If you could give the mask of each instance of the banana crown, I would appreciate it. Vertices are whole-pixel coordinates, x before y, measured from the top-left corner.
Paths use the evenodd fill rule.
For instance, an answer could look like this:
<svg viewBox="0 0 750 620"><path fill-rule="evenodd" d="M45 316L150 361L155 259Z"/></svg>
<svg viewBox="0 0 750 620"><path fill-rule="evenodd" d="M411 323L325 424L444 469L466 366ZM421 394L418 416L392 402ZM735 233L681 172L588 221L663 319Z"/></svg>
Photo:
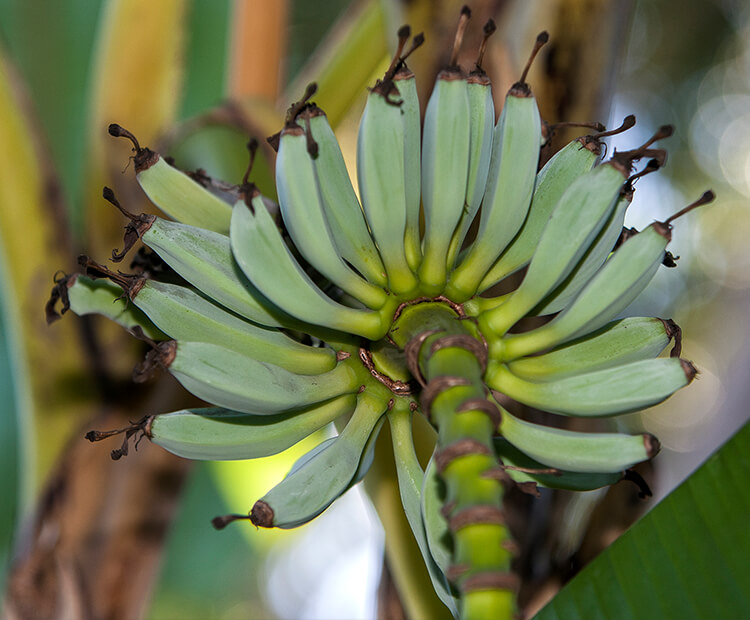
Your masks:
<svg viewBox="0 0 750 620"><path fill-rule="evenodd" d="M657 454L658 442L649 434L588 433L532 424L517 416L521 404L564 416L608 418L655 405L692 381L697 370L680 356L681 331L672 320L620 316L663 264L675 265L667 250L673 218L714 198L710 192L676 215L641 232L622 228L636 179L663 166L666 152L652 145L672 132L664 126L644 145L599 164L602 140L634 125L633 116L609 133L601 126L552 155L544 144L555 127L542 122L527 76L532 61L549 37L541 33L519 81L510 88L497 121L489 76L481 66L494 23L488 22L473 71L466 73L457 60L471 11L462 10L449 65L438 75L422 122L415 80L405 61L424 40L403 27L391 66L369 91L358 134L356 194L339 145L323 111L313 103L315 83L288 110L282 130L267 140L276 151L277 206L249 180L258 142L251 142L251 165L235 187L181 171L117 124L109 132L133 142L137 182L165 216L129 214L106 187L103 195L128 218L124 248L111 254L117 263L140 241L131 276L81 257L82 273L57 279L46 313L57 319L56 302L78 314L102 313L147 341L152 349L133 375L140 381L163 368L211 407L148 415L141 422L118 431L89 433L92 442L123 432L126 441L112 456L126 455L130 437L143 435L174 453L198 459L254 458L278 452L335 421L340 432L309 454L247 514L217 518L217 528L241 517L263 527L295 527L315 517L367 473L383 419L390 419L403 504L440 598L454 613L472 618L477 592L496 591L495 609L512 609L512 576L501 507L502 493L509 484L535 494L537 486L585 490L636 477L628 468ZM411 415L424 415L439 433L427 478L414 454ZM471 532L479 523L498 528L487 546L497 552L483 567L473 564ZM633 175L633 166L644 157L650 162ZM447 531L454 539L453 548L444 548Z"/></svg>

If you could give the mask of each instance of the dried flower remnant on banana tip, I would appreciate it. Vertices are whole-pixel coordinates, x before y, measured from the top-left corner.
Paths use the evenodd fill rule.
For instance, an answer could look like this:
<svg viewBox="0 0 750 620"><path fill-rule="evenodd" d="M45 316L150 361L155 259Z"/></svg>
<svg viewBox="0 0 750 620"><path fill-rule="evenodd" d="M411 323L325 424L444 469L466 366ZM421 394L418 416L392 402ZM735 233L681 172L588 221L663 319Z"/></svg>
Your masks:
<svg viewBox="0 0 750 620"><path fill-rule="evenodd" d="M415 79L405 62L424 40L403 26L392 63L368 94L358 136L358 199L325 112L314 104L315 84L288 110L282 130L268 140L278 152L276 165L277 207L250 181L257 142L249 144L251 165L239 184L219 193L199 175L187 175L115 124L109 132L132 142L137 182L166 217L130 214L106 188L103 196L128 218L124 248L111 255L119 263L138 241L150 248L169 269L131 275L113 271L84 256L82 274L57 279L47 316L57 318L56 303L79 314L104 313L149 343L152 349L134 373L142 381L161 368L209 406L148 415L128 428L86 435L93 442L123 433L124 441L112 458L127 454L129 440L145 437L175 454L194 459L251 459L278 453L338 419L341 431L300 458L285 478L244 513L215 518L217 529L242 518L262 527L294 527L310 521L367 474L382 424L390 426L403 507L438 595L453 613L464 618L511 617L519 583L511 568L513 544L504 520L503 495L512 484L533 495L539 486L586 491L630 479L647 495L649 487L630 467L655 456L660 444L651 434L575 432L529 422L507 412L495 395L559 415L607 418L652 406L688 384L697 371L680 356L682 334L674 321L652 317L620 317L663 264L674 264L667 249L673 219L714 198L711 192L668 219L637 232L622 225L638 179L662 167L667 153L653 144L672 133L666 125L638 149L619 152L601 163L602 141L632 127L636 119L627 116L621 127L608 131L599 123L567 123L592 132L569 143L538 169L542 140L560 124L543 124L526 74L548 37L540 34L519 80L510 89L497 122L489 78L481 66L494 23L487 22L475 65L468 74L456 62L472 12L461 9L449 66L439 73L421 125ZM426 470L416 459L410 421L413 415L425 415L438 432L434 453ZM492 298L487 289L523 271L524 275L509 293ZM520 320L549 316L527 332L513 330ZM648 164L634 173L634 164L648 157ZM672 355L661 355L673 341Z"/></svg>

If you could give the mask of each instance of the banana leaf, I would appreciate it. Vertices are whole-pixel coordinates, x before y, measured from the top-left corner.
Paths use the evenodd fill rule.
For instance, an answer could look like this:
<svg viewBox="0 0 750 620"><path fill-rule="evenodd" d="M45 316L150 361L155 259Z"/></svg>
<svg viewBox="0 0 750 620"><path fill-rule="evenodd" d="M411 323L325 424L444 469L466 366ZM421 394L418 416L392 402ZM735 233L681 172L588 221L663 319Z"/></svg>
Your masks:
<svg viewBox="0 0 750 620"><path fill-rule="evenodd" d="M750 617L750 536L746 535L750 510L750 423L748 423L694 473L641 520L587 566L535 617L539 620L550 620L568 618L616 618L620 619L671 618L689 619Z"/></svg>

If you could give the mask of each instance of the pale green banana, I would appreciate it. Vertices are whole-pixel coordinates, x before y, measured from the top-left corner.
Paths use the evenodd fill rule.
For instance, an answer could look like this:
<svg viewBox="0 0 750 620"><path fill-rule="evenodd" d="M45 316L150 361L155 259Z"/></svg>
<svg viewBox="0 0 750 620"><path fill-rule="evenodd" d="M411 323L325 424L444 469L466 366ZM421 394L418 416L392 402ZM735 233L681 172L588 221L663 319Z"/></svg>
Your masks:
<svg viewBox="0 0 750 620"><path fill-rule="evenodd" d="M632 200L632 192L625 191L620 197L616 205L605 224L572 271L532 312L536 315L545 315L557 313L568 305L602 265L611 253L622 231L626 212Z"/></svg>
<svg viewBox="0 0 750 620"><path fill-rule="evenodd" d="M238 267L231 250L229 237L212 231L157 218L143 235L142 240L156 252L167 264L192 285L225 307L256 323L274 327L285 325L284 314L273 306L247 279Z"/></svg>
<svg viewBox="0 0 750 620"><path fill-rule="evenodd" d="M651 226L629 239L618 248L566 309L550 322L539 328L523 334L507 336L502 343L502 359L512 360L568 341L577 337L594 331L614 318L632 302L645 288L661 265L669 238L662 227Z"/></svg>
<svg viewBox="0 0 750 620"><path fill-rule="evenodd" d="M469 152L466 194L459 222L452 236L448 253L447 268L452 269L470 227L479 209L485 190L492 151L495 112L490 83L485 73L481 69L470 73L467 82L467 91L470 109Z"/></svg>
<svg viewBox="0 0 750 620"><path fill-rule="evenodd" d="M165 213L180 222L226 234L229 230L232 209L230 205L175 167L169 164L157 153L147 148L142 148L132 134L116 124L111 124L108 131L114 137L124 137L132 141L136 152L134 159L137 181L151 201Z"/></svg>
<svg viewBox="0 0 750 620"><path fill-rule="evenodd" d="M153 340L161 340L166 339L166 335L140 310L134 305L129 303L121 288L115 284L104 280L93 280L81 274L76 274L66 283L70 309L78 315L99 314L112 320L126 329L131 330L135 327L140 327L145 335Z"/></svg>
<svg viewBox="0 0 750 620"><path fill-rule="evenodd" d="M370 281L382 286L387 286L387 279L382 261L370 234L358 199L355 193L337 140L324 113L316 108L310 119L310 130L313 138L318 146L318 155L313 161L326 219L329 225L336 247L343 257Z"/></svg>
<svg viewBox="0 0 750 620"><path fill-rule="evenodd" d="M534 193L527 218L518 234L482 280L479 286L480 291L486 290L504 278L525 266L531 259L535 251L543 230L553 210L566 190L576 179L590 171L597 159L600 151L596 143L576 138L552 157L537 175Z"/></svg>
<svg viewBox="0 0 750 620"><path fill-rule="evenodd" d="M231 242L233 255L242 270L252 283L272 302L286 312L303 321L333 329L357 334L372 339L378 339L386 330L381 315L374 311L350 308L334 301L319 289L296 261L284 242L275 223L263 205L259 194L252 198L250 207L241 201L234 208L231 229Z"/></svg>
<svg viewBox="0 0 750 620"><path fill-rule="evenodd" d="M676 358L659 358L634 362L619 366L571 376L546 382L527 381L516 376L503 364L492 363L487 372L486 381L490 387L522 403L548 412L579 417L607 417L646 408L661 402L692 381L697 371L689 362Z"/></svg>
<svg viewBox="0 0 750 620"><path fill-rule="evenodd" d="M186 389L203 400L225 408L247 413L271 415L319 403L344 394L356 393L361 383L361 373L353 366L351 358L340 363L333 370L314 376L295 374L277 366L259 361L215 344L185 341L177 343L173 358L164 362L169 370Z"/></svg>
<svg viewBox="0 0 750 620"><path fill-rule="evenodd" d="M421 177L425 222L423 245L424 256L418 273L422 290L432 296L439 294L445 286L447 265L446 261L452 234L457 225L462 213L466 196L470 147L471 112L466 80L460 70L443 70L438 75L436 83L426 109L423 136L423 151Z"/></svg>
<svg viewBox="0 0 750 620"><path fill-rule="evenodd" d="M492 333L501 336L560 284L573 269L601 230L615 207L621 189L626 179L620 166L605 164L576 179L563 194L545 226L521 285L510 295L505 303L482 314L479 321ZM565 238L565 245L559 242Z"/></svg>
<svg viewBox="0 0 750 620"><path fill-rule="evenodd" d="M534 186L541 142L541 123L536 102L526 84L516 84L508 94L493 137L491 162L476 239L450 277L446 295L455 301L462 302L474 295L491 266L517 233L526 218Z"/></svg>
<svg viewBox="0 0 750 620"><path fill-rule="evenodd" d="M457 612L457 601L451 590L445 575L447 568L445 557L441 555L435 555L435 551L442 551L434 547L429 539L430 529L434 524L433 519L442 519L439 512L441 505L437 505L437 513L426 513L424 509L425 493L433 491L432 486L426 489L425 485L432 485L436 481L428 480L419 463L414 447L412 432L412 412L400 402L388 415L393 445L400 495L405 514L417 542L426 565L434 588L439 597L455 616ZM448 557L447 565L451 564Z"/></svg>
<svg viewBox="0 0 750 620"><path fill-rule="evenodd" d="M414 74L404 65L394 76L394 83L399 92L399 96L402 102L401 107L404 132L404 166L406 209L406 222L404 240L404 250L407 263L413 272L416 272L422 259L420 223L421 188L421 113L415 78Z"/></svg>
<svg viewBox="0 0 750 620"><path fill-rule="evenodd" d="M588 491L612 485L623 479L623 472L605 473L588 473L568 471L555 468L551 471L543 464L531 458L516 448L506 439L499 437L495 439L495 450L504 466L506 474L514 481L521 484L531 482L542 487L574 491Z"/></svg>
<svg viewBox="0 0 750 620"><path fill-rule="evenodd" d="M281 452L342 416L352 412L356 404L356 395L348 394L292 412L275 415L257 415L221 408L187 409L154 416L147 427L147 435L152 442L183 458L203 460L237 460L264 457Z"/></svg>
<svg viewBox="0 0 750 620"><path fill-rule="evenodd" d="M198 340L219 345L257 360L277 365L291 372L310 375L323 373L333 369L336 364L336 355L333 350L303 345L274 328L264 328L248 322L224 310L194 290L186 287L147 279L131 296L132 301L165 333L171 338L180 341Z"/></svg>
<svg viewBox="0 0 750 620"><path fill-rule="evenodd" d="M374 449L374 442L382 418L388 406L379 394L371 394L366 391L358 396L356 408L350 420L339 436L318 447L299 461L285 478L254 505L250 514L251 520L256 526L267 527L293 528L306 523L325 510L332 502L349 488L359 476L363 475L372 457L368 453Z"/></svg>
<svg viewBox="0 0 750 620"><path fill-rule="evenodd" d="M359 129L357 149L357 168L359 188L363 208L387 272L390 290L397 295L412 295L417 289L417 280L407 260L405 253L406 219L406 192L405 169L406 132L396 87L390 82L380 83L369 94Z"/></svg>
<svg viewBox="0 0 750 620"><path fill-rule="evenodd" d="M548 381L656 357L667 347L677 328L671 321L648 317L630 317L612 322L592 333L540 355L523 357L506 364L512 373L524 379L534 381Z"/></svg>
<svg viewBox="0 0 750 620"><path fill-rule="evenodd" d="M340 256L327 221L313 158L309 152L311 135L306 134L303 128L291 121L281 132L276 165L276 182L282 216L286 229L298 250L311 266L326 278L365 305L377 310L386 303L387 294L381 287L369 283L347 266ZM306 110L301 114L309 120L310 112ZM318 156L316 142L315 147L314 157ZM238 202L240 209L245 205Z"/></svg>
<svg viewBox="0 0 750 620"><path fill-rule="evenodd" d="M548 467L583 473L616 473L655 456L660 448L658 442L651 434L631 435L616 433L583 433L534 424L521 420L502 409L502 419L500 429L500 435L524 453Z"/></svg>

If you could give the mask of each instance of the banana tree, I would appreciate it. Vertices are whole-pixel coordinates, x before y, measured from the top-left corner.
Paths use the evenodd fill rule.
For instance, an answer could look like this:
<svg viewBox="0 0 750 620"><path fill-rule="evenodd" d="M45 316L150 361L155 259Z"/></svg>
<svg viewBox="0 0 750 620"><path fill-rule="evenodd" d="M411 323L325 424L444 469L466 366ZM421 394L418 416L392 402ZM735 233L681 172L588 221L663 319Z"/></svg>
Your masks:
<svg viewBox="0 0 750 620"><path fill-rule="evenodd" d="M120 169L130 156L137 183L165 217L141 211L133 188L105 187L103 195L127 220L124 242L112 242L112 214L96 216L108 233L90 245L95 255L110 250L114 262L135 258L128 274L81 255L78 272L56 278L47 318L70 309L80 315L103 314L148 344L149 351L133 372L137 382L165 370L208 406L180 405L171 413L149 412L139 421L114 429L87 433L92 442L124 436L111 456L118 460L144 437L179 456L198 460L252 459L281 452L334 421L340 433L314 447L294 464L285 478L244 513L215 518L217 529L244 518L261 527L293 528L309 522L374 468L378 480L383 460L393 460L402 507L429 578L428 585L395 569L403 601L411 616L512 617L520 582L511 562L517 550L503 497L512 492L538 493L538 487L585 491L632 479L645 495L649 488L631 467L656 455L660 445L653 435L570 430L524 420L523 406L579 418L612 418L656 404L692 381L697 369L680 355L680 330L672 320L620 316L662 266L674 263L667 249L674 219L713 199L712 192L640 232L622 228L636 180L661 168L667 155L656 143L672 134L666 125L640 146L601 160L603 140L633 127L632 117L611 132L594 123L553 155L554 125L542 124L529 68L549 37L540 33L502 100L486 69L495 22L487 20L467 64L471 10L464 8L450 16L455 25L431 94L421 99L412 65L425 39L402 26L390 60L374 54L338 98L343 101L374 74L357 136L357 193L332 126L343 116L343 103L328 117L324 110L348 57L340 51L283 116L255 98L223 107L183 126L167 140L179 152L188 135L220 120L272 135L264 148L251 140L248 168L227 183L200 170L187 174L149 145L154 129L138 121L141 93L126 95L137 108L131 119L109 124L110 144L120 143ZM373 29L386 42L387 17L373 4L361 8L343 50ZM166 60L158 86L163 99L151 121L164 122L174 111L174 66ZM112 2L103 22L119 36L136 3ZM91 187L107 176L99 137L89 151L94 159ZM179 21L184 7L178 2L162 19ZM101 80L99 101L116 100ZM385 427L392 442L391 454L384 453ZM163 43L170 50L179 44L177 34ZM267 176L275 156L275 185ZM417 455L426 448L432 453L425 463ZM108 36L99 62L107 62ZM248 82L236 78L238 96ZM93 116L104 121L104 105Z"/></svg>

